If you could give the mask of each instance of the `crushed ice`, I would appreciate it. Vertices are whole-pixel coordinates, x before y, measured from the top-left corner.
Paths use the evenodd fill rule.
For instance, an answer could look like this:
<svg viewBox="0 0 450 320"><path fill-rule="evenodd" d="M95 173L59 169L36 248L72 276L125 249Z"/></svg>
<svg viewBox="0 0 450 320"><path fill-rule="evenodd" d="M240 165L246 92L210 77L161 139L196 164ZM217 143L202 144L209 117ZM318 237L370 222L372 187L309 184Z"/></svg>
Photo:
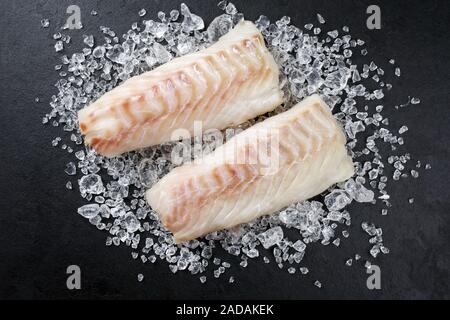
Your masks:
<svg viewBox="0 0 450 320"><path fill-rule="evenodd" d="M336 228L351 225L350 208L353 201L382 206L382 215L386 215L391 204L387 189L390 182L408 177L408 163L412 161L410 153L402 153L407 126L394 130L389 127L389 120L383 113L382 99L392 87L385 74L401 76L399 66L384 70L365 57L368 53L363 40L352 38L346 25L340 30L322 31L326 20L319 14L315 17L321 28L308 23L303 29L290 24L290 18L286 16L272 24L266 16L260 16L255 23L262 33L281 70L281 87L285 95L285 103L269 115L282 112L313 92L321 95L345 130L348 140L347 146L356 166L355 177L330 189L322 195L308 201L293 204L277 213L235 228L211 233L202 238L176 245L170 233L163 227L156 214L144 201L144 192L175 166L170 160L173 142L129 153L110 159L97 155L94 150L83 146L77 123L77 111L130 77L150 70L178 56L205 48L231 29L243 16L232 3L221 1L217 6L226 12L216 17L206 29L202 18L192 13L183 2L180 11L172 10L169 15L159 11L157 19L133 23L130 30L120 38L110 27L101 26L102 38L84 34L83 41L86 46L81 52L62 56L61 61L55 68L61 79L56 83L57 94L51 97L51 111L43 118L42 123L61 127L63 131L70 132L70 139L60 148L74 154L74 161L67 164L65 171L68 176L79 175L78 185L81 196L90 202L78 208L78 213L99 229L107 233L106 245L125 245L131 247L133 259L139 258L143 263L154 263L159 259L167 262L171 272L186 271L198 276L203 284L209 275L218 278L234 264L242 268L247 267L249 259L258 259L268 263L272 261L291 274L308 274L309 268L300 265L309 243L320 241L324 245L341 245ZM361 226L370 237L370 257L375 258L381 253L387 254L390 250L383 244L382 229L365 222ZM72 39L58 32L53 35L56 52L63 51ZM221 261L213 255L219 247L229 253L229 261ZM243 130L266 117L262 116L238 126ZM361 256L357 254L345 262L348 267L360 260ZM399 107L420 103L420 98L408 98L408 103ZM410 172L411 177L419 177L419 163ZM52 146L57 147L63 138L57 137L51 142ZM48 18L41 21L42 28L49 28ZM139 17L147 16L147 11L143 9L138 12ZM361 65L353 63L353 59L367 61ZM348 230L342 230L343 240L349 236ZM68 181L65 188L72 189L72 182ZM323 285L318 280L313 283L319 288ZM143 274L138 274L138 281L143 281ZM235 280L232 275L228 281L232 284ZM389 64L394 65L396 60L390 59ZM424 169L430 169L432 165L426 164ZM371 263L366 259L366 268Z"/></svg>

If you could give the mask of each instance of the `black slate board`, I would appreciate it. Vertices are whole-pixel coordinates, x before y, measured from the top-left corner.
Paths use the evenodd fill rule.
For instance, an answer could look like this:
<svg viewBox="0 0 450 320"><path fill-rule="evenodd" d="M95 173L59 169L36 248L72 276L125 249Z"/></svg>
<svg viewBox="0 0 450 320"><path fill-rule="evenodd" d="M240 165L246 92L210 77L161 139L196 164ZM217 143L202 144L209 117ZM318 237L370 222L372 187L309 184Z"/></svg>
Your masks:
<svg viewBox="0 0 450 320"><path fill-rule="evenodd" d="M0 177L0 298L8 299L19 298L174 298L207 299L230 298L238 299L261 298L266 299L343 298L377 299L384 298L450 298L450 254L448 168L450 125L448 113L449 89L450 12L447 1L377 1L382 13L382 29L371 31L366 28L366 9L373 1L277 0L234 1L240 10L252 21L263 13L273 20L284 15L291 16L293 24L300 26L315 21L316 12L322 13L327 21L323 28L331 30L348 24L352 35L366 41L369 54L376 63L388 69L387 58L394 58L403 71L400 78L391 77L394 88L385 99L386 109L405 102L408 95L420 96L422 104L402 110L391 117L391 124L399 128L404 123L411 129L407 134L407 149L415 159L431 163L433 169L423 173L419 179L407 179L393 185L388 189L394 200L389 215L383 218L374 206L352 205L353 224L350 237L340 247L315 245L308 249L304 263L312 271L307 276L291 275L279 270L274 264L250 263L247 270L233 269L237 283L227 284L227 277L201 284L197 278L185 273L171 274L166 264L160 262L151 267L131 259L129 247L108 248L104 245L106 234L98 231L75 213L76 209L84 203L76 191L67 191L64 186L68 178L63 172L66 163L73 159L66 152L50 147L50 141L61 134L61 129L41 126L41 118L49 110L48 101L57 90L52 86L58 78L53 66L59 62L53 47L52 35L65 21L65 10L70 3L80 5L84 30L67 32L74 38L66 53L77 52L82 46L81 34L97 34L99 25L112 26L120 35L128 29L133 21L139 21L138 10L147 8L147 18L154 18L159 10L167 12L179 5L179 1L146 0L128 1L67 1L1 1L0 8L0 78L1 163ZM383 228L385 243L392 252L377 259L382 271L382 289L370 291L366 287L367 274L362 266L346 267L343 262L357 251L367 257L368 239L359 226L362 220L372 221ZM202 16L208 24L219 12L215 1L185 0L194 12ZM66 266L78 264L82 270L82 290L66 290ZM40 29L41 18L51 19L50 29ZM146 275L144 282L138 283L135 276L139 273ZM323 283L322 290L312 285L317 278ZM95 8L100 16L94 17L88 13ZM407 204L410 197L416 198L413 205ZM35 96L41 97L41 103L34 103Z"/></svg>

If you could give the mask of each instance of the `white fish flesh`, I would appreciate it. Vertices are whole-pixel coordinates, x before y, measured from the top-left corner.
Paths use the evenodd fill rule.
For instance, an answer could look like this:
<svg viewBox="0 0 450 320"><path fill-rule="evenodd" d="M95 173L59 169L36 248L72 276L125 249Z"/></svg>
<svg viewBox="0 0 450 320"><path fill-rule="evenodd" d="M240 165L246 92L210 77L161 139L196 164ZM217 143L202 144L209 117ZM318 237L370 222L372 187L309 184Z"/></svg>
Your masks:
<svg viewBox="0 0 450 320"><path fill-rule="evenodd" d="M261 114L271 111L282 102L282 93L279 88L279 71L273 57L265 46L263 36L252 22L242 21L214 44L203 50L174 59L153 70L131 78L105 94L89 106L79 111L78 115L80 130L85 136L85 143L92 146L98 153L110 157L129 151L178 139L174 131L178 129L185 129L191 137L194 133L194 122L201 121L203 130L224 128L242 123Z"/></svg>
<svg viewBox="0 0 450 320"><path fill-rule="evenodd" d="M347 180L355 173L351 157L347 154L345 135L328 107L319 96L314 95L305 99L287 111L267 119L238 134L210 154L174 169L146 192L146 198L151 207L157 212L165 226L172 232L177 242L193 239L213 231L229 228L252 220L260 216L275 212L295 202L305 200L321 193L335 183Z"/></svg>

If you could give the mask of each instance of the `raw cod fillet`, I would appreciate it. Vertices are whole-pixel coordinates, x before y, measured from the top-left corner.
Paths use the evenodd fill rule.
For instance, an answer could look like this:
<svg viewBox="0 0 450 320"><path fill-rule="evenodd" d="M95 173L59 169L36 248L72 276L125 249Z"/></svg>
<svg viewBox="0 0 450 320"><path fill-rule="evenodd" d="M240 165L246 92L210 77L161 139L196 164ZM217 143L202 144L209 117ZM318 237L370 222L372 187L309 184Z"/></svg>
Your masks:
<svg viewBox="0 0 450 320"><path fill-rule="evenodd" d="M216 230L224 229L248 222L260 216L275 212L295 202L308 199L324 191L332 185L350 178L354 172L352 160L347 154L345 145L346 139L342 130L328 107L319 96L314 95L305 99L287 111L255 125L232 138L209 155L174 169L146 192L146 198L151 207L157 212L165 226L174 234L176 242L190 240Z"/></svg>
<svg viewBox="0 0 450 320"><path fill-rule="evenodd" d="M244 20L208 48L173 60L153 70L129 79L101 97L89 106L79 111L78 117L81 132L85 135L85 143L92 146L98 153L110 157L129 151L173 140L178 140L178 136L172 135L175 129L186 129L189 135L194 135L194 121L202 121L202 130L221 129L238 124L272 110L282 102L282 94L279 88L279 73L277 65L265 45L262 35L253 23Z"/></svg>

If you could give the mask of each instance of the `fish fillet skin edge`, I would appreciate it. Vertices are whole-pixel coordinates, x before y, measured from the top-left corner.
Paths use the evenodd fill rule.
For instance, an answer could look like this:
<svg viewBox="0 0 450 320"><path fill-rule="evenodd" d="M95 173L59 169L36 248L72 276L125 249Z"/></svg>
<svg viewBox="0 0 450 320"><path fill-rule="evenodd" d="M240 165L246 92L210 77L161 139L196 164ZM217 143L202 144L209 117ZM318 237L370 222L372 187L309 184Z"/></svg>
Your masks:
<svg viewBox="0 0 450 320"><path fill-rule="evenodd" d="M172 232L177 243L197 238L213 231L230 228L253 220L261 216L273 213L293 203L308 199L323 192L334 184L349 179L354 173L354 165L346 149L346 138L339 124L324 101L316 94L305 99L287 111L267 119L238 134L209 154L172 170L146 192L146 198L152 209L156 211L166 228Z"/></svg>
<svg viewBox="0 0 450 320"><path fill-rule="evenodd" d="M176 58L152 70L131 78L105 94L88 106L79 111L78 118L81 133L85 135L85 143L91 146L101 155L112 157L128 151L134 150L194 135L194 122L201 121L202 131L210 129L222 129L239 124L274 109L282 103L282 93L279 87L279 71L274 59L266 47L262 35L252 22L242 21L210 47L197 52ZM180 135L174 133L178 130L184 129Z"/></svg>

